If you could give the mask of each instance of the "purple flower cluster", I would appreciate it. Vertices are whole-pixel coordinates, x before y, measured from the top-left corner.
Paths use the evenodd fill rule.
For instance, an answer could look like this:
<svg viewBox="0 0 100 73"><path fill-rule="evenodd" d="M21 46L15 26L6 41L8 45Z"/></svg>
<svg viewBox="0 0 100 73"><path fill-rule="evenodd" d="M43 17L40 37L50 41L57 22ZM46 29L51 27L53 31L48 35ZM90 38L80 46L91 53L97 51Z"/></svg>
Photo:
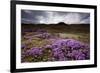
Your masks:
<svg viewBox="0 0 100 73"><path fill-rule="evenodd" d="M53 52L53 56L55 60L62 61L66 60L65 59L65 57L63 51L59 48L54 48L52 52Z"/></svg>
<svg viewBox="0 0 100 73"><path fill-rule="evenodd" d="M35 48L37 47L30 49L26 51L26 55L33 56L37 55L41 55L42 53L42 48Z"/></svg>
<svg viewBox="0 0 100 73"><path fill-rule="evenodd" d="M58 37L58 33L57 35L49 33L45 30L41 29L36 30L34 31L35 35L34 36L38 37L36 38L45 39L49 39L53 38L53 39Z"/></svg>
<svg viewBox="0 0 100 73"><path fill-rule="evenodd" d="M59 60L64 60L62 61L67 60L82 60L89 59L89 45L85 44L75 40L71 39L62 39L58 40L51 45L45 47L47 48L47 47L52 49L53 55L53 57L58 59Z"/></svg>
<svg viewBox="0 0 100 73"><path fill-rule="evenodd" d="M76 60L84 60L85 58L85 54L84 54L78 50L73 50L71 54L72 54L72 57Z"/></svg>
<svg viewBox="0 0 100 73"><path fill-rule="evenodd" d="M41 33L34 36L38 36L36 37L43 39L49 39L51 36L51 34L44 32L46 33Z"/></svg>

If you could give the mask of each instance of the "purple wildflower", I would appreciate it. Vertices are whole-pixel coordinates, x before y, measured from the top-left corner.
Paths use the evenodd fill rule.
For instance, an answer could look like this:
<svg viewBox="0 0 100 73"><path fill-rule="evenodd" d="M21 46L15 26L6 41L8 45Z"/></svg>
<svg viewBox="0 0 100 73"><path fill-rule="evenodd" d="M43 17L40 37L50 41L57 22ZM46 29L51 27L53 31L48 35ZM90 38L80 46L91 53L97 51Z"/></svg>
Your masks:
<svg viewBox="0 0 100 73"><path fill-rule="evenodd" d="M80 51L76 50L73 50L72 53L73 57L77 60L84 60L85 59L85 55Z"/></svg>
<svg viewBox="0 0 100 73"><path fill-rule="evenodd" d="M26 51L26 54L31 56L40 55L42 54L42 49L40 48L35 48L37 47L33 48L29 50Z"/></svg>

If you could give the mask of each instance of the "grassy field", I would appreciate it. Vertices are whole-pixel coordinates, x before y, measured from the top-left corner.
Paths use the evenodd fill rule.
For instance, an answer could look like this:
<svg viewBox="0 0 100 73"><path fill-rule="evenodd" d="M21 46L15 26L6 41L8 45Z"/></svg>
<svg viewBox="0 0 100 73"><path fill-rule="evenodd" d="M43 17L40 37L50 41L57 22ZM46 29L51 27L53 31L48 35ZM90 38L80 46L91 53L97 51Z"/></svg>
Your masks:
<svg viewBox="0 0 100 73"><path fill-rule="evenodd" d="M84 49L86 53L87 52L85 55L85 57L86 58L77 58L73 56L74 57L68 55L74 52L71 52L74 50L70 50L72 51L70 52L69 53L68 46L64 45L64 49L66 49L68 50L66 54L65 50L64 51L64 56L63 56L64 58L63 59L59 57L62 55L58 56L60 55L58 55L55 57L53 52L52 52L51 48L44 48L48 45L53 45L56 41L60 39L60 40L65 39L63 40L70 39L81 42L82 43L89 45L90 43L90 25L88 24L73 24L69 25L65 24L54 24L56 25L52 24L47 25L45 24L22 24L21 29L22 27L21 32L22 30L21 35L21 39L22 37L21 41L22 57L21 61L24 62L38 62L53 61L62 61L67 60L65 61L70 60L83 60L88 59L90 58L89 55L86 55L89 54L89 49L91 48L86 49L88 48L83 49L85 48L81 48L76 51L81 51L82 49L82 55L83 53ZM33 48L41 48L43 49L42 53L44 54L33 54L36 53ZM27 53L28 50L28 55ZM32 51L34 52L29 52ZM37 51L40 52L42 51ZM61 49L63 49L62 47ZM86 56L87 56L88 56L87 58Z"/></svg>

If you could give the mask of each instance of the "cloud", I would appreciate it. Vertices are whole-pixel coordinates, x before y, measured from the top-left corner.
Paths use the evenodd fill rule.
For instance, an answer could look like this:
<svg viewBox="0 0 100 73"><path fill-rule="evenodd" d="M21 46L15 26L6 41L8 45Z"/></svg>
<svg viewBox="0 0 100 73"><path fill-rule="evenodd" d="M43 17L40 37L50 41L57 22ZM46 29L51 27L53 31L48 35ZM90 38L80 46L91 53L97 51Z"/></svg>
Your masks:
<svg viewBox="0 0 100 73"><path fill-rule="evenodd" d="M80 23L90 23L90 17L87 18L82 20Z"/></svg>
<svg viewBox="0 0 100 73"><path fill-rule="evenodd" d="M88 23L89 25L90 21L90 14L89 13L85 13L71 12L63 12L49 11L43 11L29 10L22 10L21 15L21 19L22 23L34 23L32 24L37 23L37 24L42 23L48 24L55 23L64 22L68 24L78 24L82 23L87 24Z"/></svg>

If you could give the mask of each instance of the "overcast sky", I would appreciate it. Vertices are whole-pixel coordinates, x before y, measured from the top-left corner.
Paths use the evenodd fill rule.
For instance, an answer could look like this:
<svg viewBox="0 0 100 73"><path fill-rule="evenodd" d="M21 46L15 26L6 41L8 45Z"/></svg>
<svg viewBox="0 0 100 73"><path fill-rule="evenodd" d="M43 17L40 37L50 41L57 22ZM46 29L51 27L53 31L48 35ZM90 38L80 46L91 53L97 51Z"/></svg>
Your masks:
<svg viewBox="0 0 100 73"><path fill-rule="evenodd" d="M63 22L67 24L81 24L81 23L85 24L89 24L90 22L90 14L89 13L85 13L71 12L64 12L50 11L44 11L30 10L21 10L21 23L25 23L28 24L29 23L38 24L42 23L49 24L53 23L56 24L60 22Z"/></svg>

